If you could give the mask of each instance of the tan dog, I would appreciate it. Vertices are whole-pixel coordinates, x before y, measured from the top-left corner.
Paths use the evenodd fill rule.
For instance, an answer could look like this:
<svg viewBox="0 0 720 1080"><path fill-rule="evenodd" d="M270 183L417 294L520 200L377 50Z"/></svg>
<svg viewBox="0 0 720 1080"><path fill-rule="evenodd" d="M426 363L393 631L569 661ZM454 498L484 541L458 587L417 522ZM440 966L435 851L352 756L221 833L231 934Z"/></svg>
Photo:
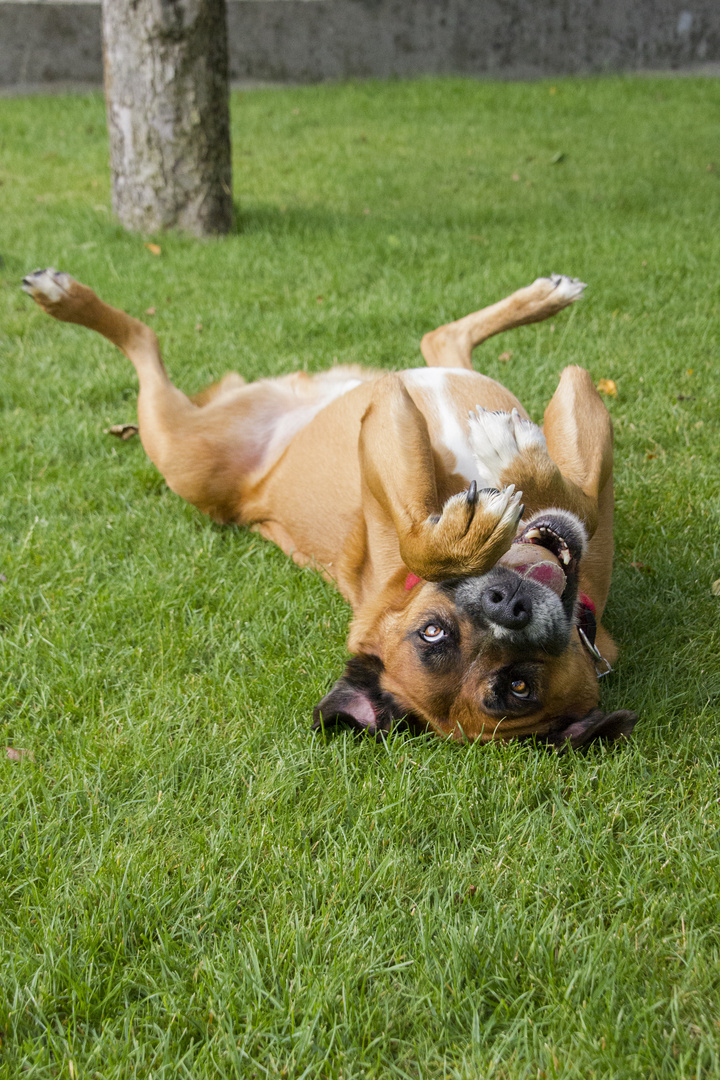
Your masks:
<svg viewBox="0 0 720 1080"><path fill-rule="evenodd" d="M241 523L259 531L299 563L315 565L336 583L355 611L347 645L354 655L344 675L315 709L315 726L343 721L377 734L399 719L460 739L537 735L556 745L581 745L598 735L615 738L629 734L636 720L632 713L604 714L597 709L597 680L617 654L611 639L599 623L609 591L613 553L612 422L585 370L566 367L539 430L509 390L471 369L471 349L494 333L551 316L579 297L584 285L565 277L541 278L499 303L424 336L421 347L429 368L390 373L343 366L317 375L299 373L249 384L233 373L191 400L169 382L152 329L102 302L90 289L51 269L25 277L23 287L51 317L92 328L118 346L133 363L139 378L139 431L144 448L172 490L218 521Z"/></svg>

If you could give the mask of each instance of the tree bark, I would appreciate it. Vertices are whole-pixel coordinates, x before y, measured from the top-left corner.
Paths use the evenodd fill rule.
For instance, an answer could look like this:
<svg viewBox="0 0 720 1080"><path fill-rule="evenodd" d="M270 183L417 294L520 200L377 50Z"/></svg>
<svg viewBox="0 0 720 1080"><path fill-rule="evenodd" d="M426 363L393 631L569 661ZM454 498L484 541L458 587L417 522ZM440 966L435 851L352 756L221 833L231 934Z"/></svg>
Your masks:
<svg viewBox="0 0 720 1080"><path fill-rule="evenodd" d="M198 236L228 232L233 222L229 119L226 0L102 0L104 71L114 212L128 229L147 233L174 226Z"/></svg>

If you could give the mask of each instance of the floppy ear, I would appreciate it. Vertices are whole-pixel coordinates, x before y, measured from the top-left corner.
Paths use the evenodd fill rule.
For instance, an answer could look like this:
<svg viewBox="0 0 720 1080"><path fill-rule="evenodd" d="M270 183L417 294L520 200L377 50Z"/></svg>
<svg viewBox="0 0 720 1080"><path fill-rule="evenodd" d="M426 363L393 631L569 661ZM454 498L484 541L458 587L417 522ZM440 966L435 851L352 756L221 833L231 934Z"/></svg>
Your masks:
<svg viewBox="0 0 720 1080"><path fill-rule="evenodd" d="M573 721L544 736L544 741L561 752L569 747L575 749L585 747L597 739L614 741L630 737L637 721L637 715L630 711L622 710L607 714L598 708L589 713L582 719Z"/></svg>
<svg viewBox="0 0 720 1080"><path fill-rule="evenodd" d="M382 662L378 657L366 655L353 657L348 663L344 674L313 710L313 730L344 724L377 736L390 731L394 719L404 716L406 711L399 707L390 694L383 691L380 685L380 677L384 669Z"/></svg>

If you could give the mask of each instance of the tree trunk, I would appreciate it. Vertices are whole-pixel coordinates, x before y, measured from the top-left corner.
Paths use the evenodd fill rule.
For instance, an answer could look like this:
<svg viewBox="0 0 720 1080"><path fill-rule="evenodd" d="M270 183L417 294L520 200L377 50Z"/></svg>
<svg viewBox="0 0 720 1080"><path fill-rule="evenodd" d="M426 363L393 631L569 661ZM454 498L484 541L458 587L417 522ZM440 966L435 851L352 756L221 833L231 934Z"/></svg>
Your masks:
<svg viewBox="0 0 720 1080"><path fill-rule="evenodd" d="M102 0L105 93L110 143L113 209L123 225L132 230L148 233L172 226L199 236L229 231L233 218L229 122L226 0Z"/></svg>

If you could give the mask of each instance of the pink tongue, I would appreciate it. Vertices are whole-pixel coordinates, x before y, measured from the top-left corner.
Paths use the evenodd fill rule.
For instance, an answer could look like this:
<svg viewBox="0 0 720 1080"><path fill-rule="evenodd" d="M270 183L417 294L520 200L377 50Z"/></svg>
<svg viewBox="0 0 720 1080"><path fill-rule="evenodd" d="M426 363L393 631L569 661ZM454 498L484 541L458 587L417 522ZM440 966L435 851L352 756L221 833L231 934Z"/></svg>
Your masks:
<svg viewBox="0 0 720 1080"><path fill-rule="evenodd" d="M550 561L541 561L528 565L519 565L512 567L516 572L527 578L531 579L552 589L558 596L562 596L566 582L565 575L558 564Z"/></svg>

